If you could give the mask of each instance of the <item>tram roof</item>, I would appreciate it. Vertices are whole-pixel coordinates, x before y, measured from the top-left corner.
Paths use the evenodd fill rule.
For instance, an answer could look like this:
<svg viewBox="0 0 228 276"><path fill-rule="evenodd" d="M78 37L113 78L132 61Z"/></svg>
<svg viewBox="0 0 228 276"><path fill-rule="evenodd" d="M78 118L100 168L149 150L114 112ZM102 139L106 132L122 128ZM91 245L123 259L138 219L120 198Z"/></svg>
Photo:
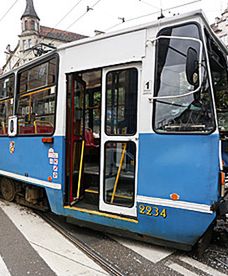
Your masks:
<svg viewBox="0 0 228 276"><path fill-rule="evenodd" d="M170 24L174 24L179 22L183 22L184 20L188 21L195 18L201 18L204 24L207 28L210 34L226 54L228 55L228 50L221 40L220 40L211 28L206 17L204 13L200 8L199 10L197 10L186 13L180 15L176 15L172 17L165 17L161 19L154 21L119 30L111 32L105 33L100 34L93 37L90 37L76 41L60 45L57 49L61 51L61 50L73 47L79 45L90 43L96 41L102 40L107 38L117 36L119 35L128 33L138 31L152 27L155 27L160 26L158 27L166 26Z"/></svg>
<svg viewBox="0 0 228 276"><path fill-rule="evenodd" d="M190 19L201 18L208 31L213 38L225 53L228 55L228 50L221 40L217 36L211 28L205 15L202 10L195 10L197 11L192 11L181 15L177 15L172 17L163 18L155 21L139 25L111 32L102 34L92 37L85 38L75 41L63 44L59 46L54 50L37 58L36 58L31 61L4 74L0 78L2 78L11 74L11 73L22 69L42 60L47 57L53 55L53 53L60 52L63 50L71 48L77 46L93 42L120 35L154 27L161 27L169 25L173 25L177 23L192 20Z"/></svg>

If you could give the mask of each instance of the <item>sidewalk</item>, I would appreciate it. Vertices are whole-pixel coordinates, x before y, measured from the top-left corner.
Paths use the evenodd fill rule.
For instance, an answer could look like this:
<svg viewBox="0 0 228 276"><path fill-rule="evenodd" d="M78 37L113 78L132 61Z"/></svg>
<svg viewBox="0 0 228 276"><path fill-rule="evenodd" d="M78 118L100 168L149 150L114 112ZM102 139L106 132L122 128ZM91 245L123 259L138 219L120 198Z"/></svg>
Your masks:
<svg viewBox="0 0 228 276"><path fill-rule="evenodd" d="M58 232L36 215L35 215L28 209L12 203L6 203L0 200L0 276L9 276L6 274L1 274L2 271L8 271L10 276L23 276L30 275L51 276L55 275L60 276L86 275L97 276L107 275L107 273L77 248Z"/></svg>

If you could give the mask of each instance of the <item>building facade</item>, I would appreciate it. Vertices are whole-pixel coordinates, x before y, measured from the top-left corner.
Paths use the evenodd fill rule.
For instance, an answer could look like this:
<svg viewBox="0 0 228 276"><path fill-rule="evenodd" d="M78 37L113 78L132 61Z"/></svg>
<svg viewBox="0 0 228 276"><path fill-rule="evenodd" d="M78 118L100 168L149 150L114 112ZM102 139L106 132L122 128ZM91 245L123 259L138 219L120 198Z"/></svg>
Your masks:
<svg viewBox="0 0 228 276"><path fill-rule="evenodd" d="M14 50L10 50L10 45L7 46L6 51L6 62L2 69L2 73L6 73L10 70L22 65L23 64L44 53L52 50L62 44L87 37L86 36L53 28L40 25L40 19L37 14L35 10L33 0L26 0L26 7L24 12L21 18L21 34L17 37L19 37L18 43Z"/></svg>
<svg viewBox="0 0 228 276"><path fill-rule="evenodd" d="M221 17L216 17L215 20L215 24L214 22L211 26L213 30L220 39L222 40L224 44L228 47L228 6L221 15Z"/></svg>

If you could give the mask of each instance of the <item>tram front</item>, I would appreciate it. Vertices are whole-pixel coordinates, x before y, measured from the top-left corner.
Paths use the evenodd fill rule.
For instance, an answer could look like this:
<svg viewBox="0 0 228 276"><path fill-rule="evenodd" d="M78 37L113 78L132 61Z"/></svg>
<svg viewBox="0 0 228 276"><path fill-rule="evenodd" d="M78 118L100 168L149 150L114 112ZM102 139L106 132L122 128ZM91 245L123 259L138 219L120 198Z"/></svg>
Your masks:
<svg viewBox="0 0 228 276"><path fill-rule="evenodd" d="M155 179L156 187L153 191L152 196L160 199L169 194L170 205L178 218L175 225L171 224L167 233L167 238L188 244L193 244L208 230L218 215L223 216L228 213L228 196L225 186L225 174L228 170L228 84L226 55L228 51L215 36L205 22L201 24L194 22L188 22L174 26L169 26L160 30L153 42L156 46L155 78L153 102L153 129L154 133L149 141L153 148L153 155L149 156L148 150L142 151L147 160L157 159L152 168L142 161L140 169L144 169L143 180L149 180L149 175ZM172 228L183 234L177 238L172 232Z"/></svg>

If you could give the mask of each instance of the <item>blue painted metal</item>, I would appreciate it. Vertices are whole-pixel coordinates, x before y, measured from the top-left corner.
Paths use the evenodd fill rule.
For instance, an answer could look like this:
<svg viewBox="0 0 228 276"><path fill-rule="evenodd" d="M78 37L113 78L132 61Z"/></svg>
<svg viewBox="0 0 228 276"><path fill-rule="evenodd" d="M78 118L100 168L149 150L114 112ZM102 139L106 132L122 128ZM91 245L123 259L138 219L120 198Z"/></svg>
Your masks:
<svg viewBox="0 0 228 276"><path fill-rule="evenodd" d="M139 137L139 150L138 193L140 195L155 197L166 199L170 199L170 194L177 193L180 197L180 201L185 201L210 205L218 200L218 187L219 165L219 138L218 134L208 135L170 135L144 134Z"/></svg>
<svg viewBox="0 0 228 276"><path fill-rule="evenodd" d="M52 176L53 172L53 165L49 165L48 150L52 147L59 155L59 162L58 166L59 168L58 175L57 179L52 178L52 183L64 183L65 174L64 170L65 166L65 147L64 143L65 139L62 137L54 137L54 144L46 144L42 142L42 137L35 137L37 136L30 137L1 137L1 156L5 157L0 159L0 169L7 172L11 172L22 176L26 176L40 180L47 181L49 176ZM15 144L15 149L13 154L10 153L9 147L12 140Z"/></svg>
<svg viewBox="0 0 228 276"><path fill-rule="evenodd" d="M138 195L149 197L156 197L164 199L170 199L170 194L177 193L182 201L209 205L218 200L219 144L219 138L217 134L209 135L170 135L148 134L140 134L139 138L138 175ZM156 217L138 214L138 223L126 221L64 208L65 155L65 141L64 137L54 137L54 141L53 145L45 144L41 142L42 137L24 137L6 138L1 138L1 149L4 159L0 158L0 170L4 170L22 175L28 174L29 177L47 181L48 176L52 175L52 165L49 164L48 153L49 148L53 147L55 151L59 153L59 175L58 179L53 179L53 183L62 183L62 190L57 190L45 187L52 211L58 214L119 229L127 230L144 235L150 236L164 240L193 245L203 234L215 218L215 213L211 214L204 213L162 206L155 206L161 208L166 208L168 217L164 218L161 216ZM15 141L15 151L12 155L9 151L9 145L10 141Z"/></svg>

